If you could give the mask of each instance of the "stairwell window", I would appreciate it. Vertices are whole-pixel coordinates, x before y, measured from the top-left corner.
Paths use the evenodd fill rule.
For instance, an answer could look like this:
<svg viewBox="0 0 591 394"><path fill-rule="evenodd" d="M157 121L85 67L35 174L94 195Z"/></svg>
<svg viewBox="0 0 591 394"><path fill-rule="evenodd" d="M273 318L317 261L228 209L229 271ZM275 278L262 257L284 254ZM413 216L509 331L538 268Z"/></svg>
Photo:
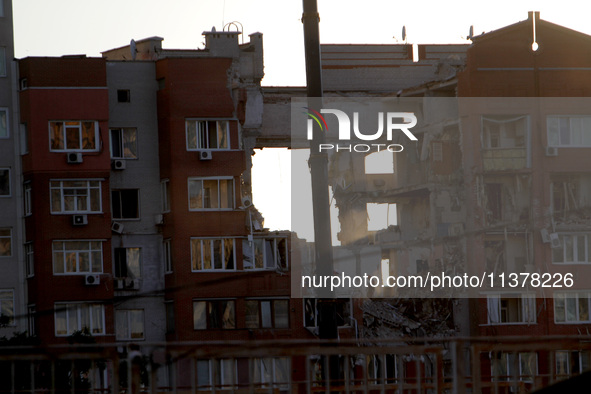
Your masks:
<svg viewBox="0 0 591 394"><path fill-rule="evenodd" d="M186 120L186 128L187 150L225 150L230 149L230 143L229 122L225 120Z"/></svg>
<svg viewBox="0 0 591 394"><path fill-rule="evenodd" d="M230 210L234 208L234 181L232 177L222 177L220 178L189 178L188 182L189 202L189 210L193 211L202 210Z"/></svg>
<svg viewBox="0 0 591 394"><path fill-rule="evenodd" d="M117 278L131 278L136 279L141 278L141 271L140 248L114 248L115 268L114 276Z"/></svg>
<svg viewBox="0 0 591 394"><path fill-rule="evenodd" d="M119 190L111 190L112 212L113 219L121 220L130 219L140 219L139 204L139 189L123 189Z"/></svg>
<svg viewBox="0 0 591 394"><path fill-rule="evenodd" d="M50 180L51 202L51 212L54 214L93 213L99 213L102 211L101 204L101 181L97 180Z"/></svg>
<svg viewBox="0 0 591 394"><path fill-rule="evenodd" d="M79 151L98 151L98 122L94 121L49 121L50 145L50 151L58 152Z"/></svg>
<svg viewBox="0 0 591 394"><path fill-rule="evenodd" d="M116 325L116 340L139 340L144 339L144 309L135 309L133 310L117 310L115 315Z"/></svg>
<svg viewBox="0 0 591 394"><path fill-rule="evenodd" d="M138 159L137 133L137 128L117 128L110 130L111 158L114 159Z"/></svg>

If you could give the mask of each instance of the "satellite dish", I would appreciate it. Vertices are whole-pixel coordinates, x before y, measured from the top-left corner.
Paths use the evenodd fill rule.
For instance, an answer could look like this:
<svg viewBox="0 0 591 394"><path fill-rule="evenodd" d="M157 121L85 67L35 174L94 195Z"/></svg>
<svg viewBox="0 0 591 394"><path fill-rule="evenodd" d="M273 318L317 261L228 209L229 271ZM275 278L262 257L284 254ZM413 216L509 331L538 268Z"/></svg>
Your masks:
<svg viewBox="0 0 591 394"><path fill-rule="evenodd" d="M469 34L467 38L470 39L472 39L473 35L474 35L473 31L474 29L473 25L471 25L469 30Z"/></svg>
<svg viewBox="0 0 591 394"><path fill-rule="evenodd" d="M406 28L407 27L403 26L402 31L402 40L405 41L406 41Z"/></svg>
<svg viewBox="0 0 591 394"><path fill-rule="evenodd" d="M132 60L136 60L137 49L136 48L136 43L134 39L131 39L130 43L130 47L131 55Z"/></svg>

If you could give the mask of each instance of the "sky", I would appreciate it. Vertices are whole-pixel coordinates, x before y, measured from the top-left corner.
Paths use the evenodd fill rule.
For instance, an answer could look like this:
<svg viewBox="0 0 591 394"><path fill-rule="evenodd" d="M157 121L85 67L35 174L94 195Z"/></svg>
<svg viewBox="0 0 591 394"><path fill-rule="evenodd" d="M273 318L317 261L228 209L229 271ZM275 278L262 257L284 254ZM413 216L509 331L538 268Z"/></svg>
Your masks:
<svg viewBox="0 0 591 394"><path fill-rule="evenodd" d="M113 0L13 0L15 55L18 59L29 56L59 56L69 54L85 54L89 56L101 56L99 52L129 44L130 40L156 36L164 37L163 48L204 48L202 31L221 30L225 24L236 21L243 27L244 40L248 42L248 34L263 32L265 75L262 86L305 86L305 71L301 0ZM414 44L441 43L466 43L471 25L476 35L527 19L527 12L533 10L540 11L542 19L591 35L591 27L588 16L591 6L579 0L547 1L502 0L485 2L461 0L450 1L318 0L321 43L382 44L402 43L402 27L406 28L406 42ZM266 217L265 226L274 229L290 229L291 196L290 185L292 173L307 171L305 155L299 154L299 168L290 165L289 153L264 148L253 157L253 198L255 205ZM299 174L297 189L303 192L294 195L310 195L308 181Z"/></svg>

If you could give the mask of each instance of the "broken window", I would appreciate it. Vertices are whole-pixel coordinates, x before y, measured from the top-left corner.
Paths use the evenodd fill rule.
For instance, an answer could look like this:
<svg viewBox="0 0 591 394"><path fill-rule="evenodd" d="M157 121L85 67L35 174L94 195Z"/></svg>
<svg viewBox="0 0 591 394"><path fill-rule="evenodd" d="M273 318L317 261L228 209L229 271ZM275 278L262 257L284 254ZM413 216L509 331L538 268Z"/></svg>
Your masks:
<svg viewBox="0 0 591 394"><path fill-rule="evenodd" d="M564 217L582 208L586 208L589 203L585 200L591 194L591 178L573 175L571 176L559 177L552 180L551 192L552 208L554 213L562 213Z"/></svg>
<svg viewBox="0 0 591 394"><path fill-rule="evenodd" d="M230 140L229 122L221 120L186 120L187 150L215 150L230 149L229 138Z"/></svg>
<svg viewBox="0 0 591 394"><path fill-rule="evenodd" d="M548 146L555 147L591 147L591 116L547 116Z"/></svg>
<svg viewBox="0 0 591 394"><path fill-rule="evenodd" d="M130 278L135 279L141 277L140 248L115 248L114 251L115 262L114 273L116 278Z"/></svg>
<svg viewBox="0 0 591 394"><path fill-rule="evenodd" d="M235 270L235 242L233 238L207 238L203 239L195 238L191 238L191 269L194 273L195 271L216 270Z"/></svg>
<svg viewBox="0 0 591 394"><path fill-rule="evenodd" d="M377 231L387 229L390 225L394 226L398 225L397 216L396 204L390 203L367 203L366 208L368 219L368 231Z"/></svg>
<svg viewBox="0 0 591 394"><path fill-rule="evenodd" d="M505 241L485 241L484 246L485 250L486 268L487 272L496 272L498 273L506 271L507 267L506 260Z"/></svg>
<svg viewBox="0 0 591 394"><path fill-rule="evenodd" d="M394 153L387 150L383 150L381 151L372 153L366 156L365 157L365 174L394 174Z"/></svg>
<svg viewBox="0 0 591 394"><path fill-rule="evenodd" d="M234 180L230 177L222 178L189 178L188 182L189 196L189 210L195 210L213 209L226 210L234 209Z"/></svg>
<svg viewBox="0 0 591 394"><path fill-rule="evenodd" d="M110 130L111 144L111 158L116 159L138 159L137 133L137 128L117 128Z"/></svg>
<svg viewBox="0 0 591 394"><path fill-rule="evenodd" d="M567 264L572 263L591 263L591 234L559 234L560 245L552 248L552 259L553 263L563 263Z"/></svg>
<svg viewBox="0 0 591 394"><path fill-rule="evenodd" d="M526 138L528 130L528 116L522 115L487 115L482 117L482 145L484 149L524 148L526 144Z"/></svg>
<svg viewBox="0 0 591 394"><path fill-rule="evenodd" d="M288 254L287 247L287 238L255 238L251 241L244 239L242 244L243 254L243 265L244 269L272 269L287 270L288 263L287 258Z"/></svg>
<svg viewBox="0 0 591 394"><path fill-rule="evenodd" d="M10 169L6 168L0 168L0 197L10 197L11 193L10 186Z"/></svg>
<svg viewBox="0 0 591 394"><path fill-rule="evenodd" d="M512 295L488 295L487 299L488 319L489 324L527 323L536 323L535 299L534 295L528 294L524 294L520 295L516 294Z"/></svg>
<svg viewBox="0 0 591 394"><path fill-rule="evenodd" d="M286 300L246 300L246 328L289 328L289 300L285 299Z"/></svg>
<svg viewBox="0 0 591 394"><path fill-rule="evenodd" d="M53 121L49 123L50 133L50 151L94 151L98 150L98 122L94 121Z"/></svg>
<svg viewBox="0 0 591 394"><path fill-rule="evenodd" d="M558 323L571 323L590 322L590 293L586 292L563 292L565 293L556 292L554 295L554 321Z"/></svg>
<svg viewBox="0 0 591 394"><path fill-rule="evenodd" d="M114 190L111 192L112 206L112 215L113 219L139 219L139 189L123 189L121 190Z"/></svg>
<svg viewBox="0 0 591 394"><path fill-rule="evenodd" d="M221 299L219 300L197 301L193 301L193 321L195 330L214 329L232 329L236 328L235 306L235 300Z"/></svg>
<svg viewBox="0 0 591 394"><path fill-rule="evenodd" d="M305 327L310 328L318 327L318 322L319 316L317 299L305 298L304 301L304 323ZM335 303L337 318L337 326L340 327L349 326L352 311L351 306L351 300L340 298L334 301Z"/></svg>

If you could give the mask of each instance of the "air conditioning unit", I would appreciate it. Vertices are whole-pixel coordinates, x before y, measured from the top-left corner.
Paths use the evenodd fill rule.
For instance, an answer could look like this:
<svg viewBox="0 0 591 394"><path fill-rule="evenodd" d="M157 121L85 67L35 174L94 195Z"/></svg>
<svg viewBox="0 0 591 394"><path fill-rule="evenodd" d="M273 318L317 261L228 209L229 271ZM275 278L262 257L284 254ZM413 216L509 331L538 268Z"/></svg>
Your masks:
<svg viewBox="0 0 591 394"><path fill-rule="evenodd" d="M20 90L24 90L28 88L28 83L27 78L21 78L20 81Z"/></svg>
<svg viewBox="0 0 591 394"><path fill-rule="evenodd" d="M201 150L203 151L199 151L199 156L200 160L212 160L212 152L209 150Z"/></svg>
<svg viewBox="0 0 591 394"><path fill-rule="evenodd" d="M546 153L545 151L546 156L557 156L558 154L558 148L556 147L546 147Z"/></svg>
<svg viewBox="0 0 591 394"><path fill-rule="evenodd" d="M112 225L111 230L116 233L121 234L123 231L124 227L122 223L117 222L113 222Z"/></svg>
<svg viewBox="0 0 591 394"><path fill-rule="evenodd" d="M241 200L242 202L242 206L246 208L248 208L253 205L252 200L253 199L249 196L243 196Z"/></svg>
<svg viewBox="0 0 591 394"><path fill-rule="evenodd" d="M78 164L83 162L83 160L82 153L78 152L70 152L68 153L67 154L67 163L72 164Z"/></svg>
<svg viewBox="0 0 591 394"><path fill-rule="evenodd" d="M91 274L85 276L85 285L99 285L100 283L100 275L98 274Z"/></svg>
<svg viewBox="0 0 591 394"><path fill-rule="evenodd" d="M156 214L154 217L155 225L162 225L164 224L163 215L161 214Z"/></svg>
<svg viewBox="0 0 591 394"><path fill-rule="evenodd" d="M551 247L553 248L557 248L561 246L561 242L559 237L557 233L551 233L550 235L550 239Z"/></svg>
<svg viewBox="0 0 591 394"><path fill-rule="evenodd" d="M128 290L139 290L140 286L140 282L139 279L127 278L124 279L125 285L125 289Z"/></svg>
<svg viewBox="0 0 591 394"><path fill-rule="evenodd" d="M88 223L88 219L87 215L83 214L78 214L80 215L73 215L72 218L72 224L75 226L80 226L87 225Z"/></svg>
<svg viewBox="0 0 591 394"><path fill-rule="evenodd" d="M124 170L126 167L126 161L124 160L112 160L111 162L111 166L113 170Z"/></svg>
<svg viewBox="0 0 591 394"><path fill-rule="evenodd" d="M117 290L121 290L125 289L125 280L121 279L114 279L113 284L114 282L114 289Z"/></svg>

